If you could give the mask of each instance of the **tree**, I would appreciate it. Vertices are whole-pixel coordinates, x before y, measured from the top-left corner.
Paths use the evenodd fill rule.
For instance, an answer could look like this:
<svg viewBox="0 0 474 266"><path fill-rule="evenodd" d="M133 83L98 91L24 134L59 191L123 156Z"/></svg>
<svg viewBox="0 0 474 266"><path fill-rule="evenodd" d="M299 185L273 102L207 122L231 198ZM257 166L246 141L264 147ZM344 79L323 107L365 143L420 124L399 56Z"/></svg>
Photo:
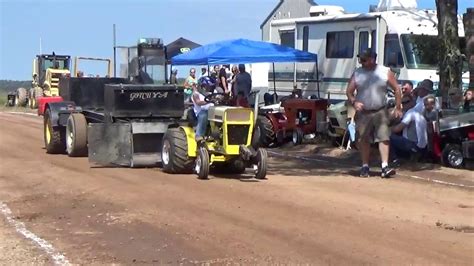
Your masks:
<svg viewBox="0 0 474 266"><path fill-rule="evenodd" d="M438 23L438 40L440 45L439 58L439 74L440 78L439 83L439 89L440 89L444 108L448 107L449 89L462 90L462 55L460 51L458 29L458 20L457 13L458 5L457 0L436 0Z"/></svg>
<svg viewBox="0 0 474 266"><path fill-rule="evenodd" d="M469 84L469 88L474 88L474 8L468 8L466 13L464 14L463 19L464 26L466 39L466 54L469 66L470 78Z"/></svg>

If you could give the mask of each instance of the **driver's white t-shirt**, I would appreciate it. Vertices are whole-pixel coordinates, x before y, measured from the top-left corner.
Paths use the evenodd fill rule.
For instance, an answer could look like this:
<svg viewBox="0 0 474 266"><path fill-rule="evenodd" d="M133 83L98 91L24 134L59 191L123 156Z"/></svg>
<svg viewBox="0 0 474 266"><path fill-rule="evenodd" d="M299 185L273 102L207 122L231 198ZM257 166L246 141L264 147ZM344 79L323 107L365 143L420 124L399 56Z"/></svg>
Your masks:
<svg viewBox="0 0 474 266"><path fill-rule="evenodd" d="M209 108L210 107L214 105L211 103L210 103L203 105L199 105L194 102L194 97L191 97L192 101L194 106L193 107L194 112L196 115L197 116L201 110L208 110ZM205 97L202 93L197 92L193 92L193 95L197 95L201 101L204 101Z"/></svg>

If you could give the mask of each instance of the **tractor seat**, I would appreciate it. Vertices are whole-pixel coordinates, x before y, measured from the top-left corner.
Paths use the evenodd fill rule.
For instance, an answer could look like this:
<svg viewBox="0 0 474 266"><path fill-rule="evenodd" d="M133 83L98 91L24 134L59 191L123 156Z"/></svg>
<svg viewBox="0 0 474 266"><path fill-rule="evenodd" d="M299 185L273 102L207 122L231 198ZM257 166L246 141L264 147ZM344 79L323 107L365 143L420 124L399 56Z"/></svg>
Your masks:
<svg viewBox="0 0 474 266"><path fill-rule="evenodd" d="M195 127L197 124L197 119L196 115L192 106L191 107L186 109L186 119L188 122L190 127Z"/></svg>

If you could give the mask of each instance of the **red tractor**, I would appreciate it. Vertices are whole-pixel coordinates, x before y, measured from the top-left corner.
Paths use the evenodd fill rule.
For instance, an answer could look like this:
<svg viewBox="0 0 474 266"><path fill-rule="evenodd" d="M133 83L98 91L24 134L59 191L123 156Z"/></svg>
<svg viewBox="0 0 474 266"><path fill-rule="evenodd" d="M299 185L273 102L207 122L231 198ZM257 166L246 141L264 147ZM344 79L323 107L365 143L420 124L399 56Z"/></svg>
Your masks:
<svg viewBox="0 0 474 266"><path fill-rule="evenodd" d="M256 133L260 144L267 147L276 146L285 142L290 138L295 145L301 144L304 136L310 134L326 132L327 126L327 111L328 101L324 99L310 99L293 98L284 100L278 104L262 107L258 110L257 129Z"/></svg>
<svg viewBox="0 0 474 266"><path fill-rule="evenodd" d="M444 117L439 119L435 123L433 135L431 143L433 144L431 149L435 159L441 161L443 165L455 168L463 168L466 164L467 160L474 160L474 112L466 113Z"/></svg>

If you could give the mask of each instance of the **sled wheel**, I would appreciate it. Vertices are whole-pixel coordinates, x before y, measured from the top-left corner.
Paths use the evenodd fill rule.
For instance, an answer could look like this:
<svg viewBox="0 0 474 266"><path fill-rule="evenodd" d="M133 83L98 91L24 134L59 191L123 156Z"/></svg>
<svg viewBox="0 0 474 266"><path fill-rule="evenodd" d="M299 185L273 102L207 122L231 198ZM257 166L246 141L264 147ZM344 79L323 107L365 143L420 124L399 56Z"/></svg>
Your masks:
<svg viewBox="0 0 474 266"><path fill-rule="evenodd" d="M66 151L70 157L80 157L87 156L88 149L87 148L87 122L83 114L79 113L72 113L69 117L67 121L66 132Z"/></svg>

